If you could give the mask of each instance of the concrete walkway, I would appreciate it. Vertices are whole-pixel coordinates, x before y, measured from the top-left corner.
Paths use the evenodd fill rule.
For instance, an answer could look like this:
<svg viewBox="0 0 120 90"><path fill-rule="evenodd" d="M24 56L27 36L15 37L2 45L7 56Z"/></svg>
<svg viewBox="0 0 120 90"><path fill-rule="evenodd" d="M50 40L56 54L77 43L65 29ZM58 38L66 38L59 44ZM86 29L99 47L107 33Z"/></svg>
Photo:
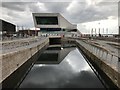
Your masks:
<svg viewBox="0 0 120 90"><path fill-rule="evenodd" d="M44 37L40 37L42 38L37 39L39 38L32 38L20 39L16 40L6 41L0 42L0 44L4 44L3 43L6 45L1 45L1 46L0 50L1 54L6 54L12 52L14 52L26 49L27 48L33 47L43 42L46 38ZM31 40L32 40L32 41L31 42Z"/></svg>

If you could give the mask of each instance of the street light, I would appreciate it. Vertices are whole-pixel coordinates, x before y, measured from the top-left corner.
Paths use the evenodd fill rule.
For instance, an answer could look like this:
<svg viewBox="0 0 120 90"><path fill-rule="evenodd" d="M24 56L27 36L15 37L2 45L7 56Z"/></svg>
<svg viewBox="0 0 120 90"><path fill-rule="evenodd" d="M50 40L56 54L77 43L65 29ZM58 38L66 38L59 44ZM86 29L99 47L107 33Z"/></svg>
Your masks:
<svg viewBox="0 0 120 90"><path fill-rule="evenodd" d="M99 38L101 36L100 32L100 28L99 25L100 27L100 22L97 24L99 24L98 29L99 27Z"/></svg>
<svg viewBox="0 0 120 90"><path fill-rule="evenodd" d="M95 37L97 35L96 31L96 27L95 30Z"/></svg>
<svg viewBox="0 0 120 90"><path fill-rule="evenodd" d="M91 36L93 36L93 27L91 30Z"/></svg>

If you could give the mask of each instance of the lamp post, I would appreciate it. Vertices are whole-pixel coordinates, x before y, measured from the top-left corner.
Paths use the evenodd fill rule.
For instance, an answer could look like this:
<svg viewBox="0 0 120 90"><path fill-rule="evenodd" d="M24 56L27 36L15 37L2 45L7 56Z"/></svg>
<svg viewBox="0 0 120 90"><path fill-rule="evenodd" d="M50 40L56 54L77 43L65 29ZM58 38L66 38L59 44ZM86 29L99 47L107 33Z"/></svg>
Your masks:
<svg viewBox="0 0 120 90"><path fill-rule="evenodd" d="M103 29L103 35L104 33L104 27Z"/></svg>
<svg viewBox="0 0 120 90"><path fill-rule="evenodd" d="M91 35L93 38L93 27L91 30Z"/></svg>
<svg viewBox="0 0 120 90"><path fill-rule="evenodd" d="M95 38L97 34L96 31L96 27L95 29Z"/></svg>
<svg viewBox="0 0 120 90"><path fill-rule="evenodd" d="M108 28L106 28L106 35L108 38Z"/></svg>
<svg viewBox="0 0 120 90"><path fill-rule="evenodd" d="M98 27L99 29L98 28L99 32L97 33L99 33L99 37L101 37L100 28L100 24L100 22L98 23L99 25Z"/></svg>

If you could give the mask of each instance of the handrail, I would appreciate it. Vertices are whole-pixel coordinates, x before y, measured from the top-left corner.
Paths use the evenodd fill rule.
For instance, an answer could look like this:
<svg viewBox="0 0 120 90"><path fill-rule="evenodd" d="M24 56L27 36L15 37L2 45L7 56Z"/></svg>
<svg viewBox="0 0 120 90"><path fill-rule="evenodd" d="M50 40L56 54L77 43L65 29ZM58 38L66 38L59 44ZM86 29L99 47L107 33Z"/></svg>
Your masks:
<svg viewBox="0 0 120 90"><path fill-rule="evenodd" d="M86 43L96 47L109 53L110 54L120 58L120 56L118 56L112 53L107 49L103 47L92 43L87 43L89 42L83 41Z"/></svg>
<svg viewBox="0 0 120 90"><path fill-rule="evenodd" d="M120 62L119 60L120 58L119 54L118 56L110 52L106 49L97 45L88 43L88 42L81 40L76 40L79 44L80 42L80 45L87 49L87 50L99 58L105 62L107 62L107 64L114 68L114 69L118 71L119 69L118 64L119 66L118 62L119 64Z"/></svg>

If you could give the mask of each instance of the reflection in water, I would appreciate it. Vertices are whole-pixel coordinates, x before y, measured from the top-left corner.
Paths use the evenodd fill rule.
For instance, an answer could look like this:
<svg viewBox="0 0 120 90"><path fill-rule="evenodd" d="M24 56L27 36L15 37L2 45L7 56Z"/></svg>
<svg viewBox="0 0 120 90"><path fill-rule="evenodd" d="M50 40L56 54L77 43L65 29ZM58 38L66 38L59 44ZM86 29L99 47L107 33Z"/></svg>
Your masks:
<svg viewBox="0 0 120 90"><path fill-rule="evenodd" d="M93 71L88 64L77 48L73 48L75 49L69 52L69 53L60 64L35 64L29 73L24 80L20 86L20 88L103 88L103 86L100 81L94 73ZM65 53L66 52L62 53L60 53L64 55Z"/></svg>
<svg viewBox="0 0 120 90"><path fill-rule="evenodd" d="M90 67L84 59L82 55L81 56L81 52L80 54L77 48L76 50L72 51L67 55L69 56L66 56L65 60L70 66L70 68L71 66L74 72L88 71L92 71ZM80 61L79 63L75 63L78 62L79 59Z"/></svg>

